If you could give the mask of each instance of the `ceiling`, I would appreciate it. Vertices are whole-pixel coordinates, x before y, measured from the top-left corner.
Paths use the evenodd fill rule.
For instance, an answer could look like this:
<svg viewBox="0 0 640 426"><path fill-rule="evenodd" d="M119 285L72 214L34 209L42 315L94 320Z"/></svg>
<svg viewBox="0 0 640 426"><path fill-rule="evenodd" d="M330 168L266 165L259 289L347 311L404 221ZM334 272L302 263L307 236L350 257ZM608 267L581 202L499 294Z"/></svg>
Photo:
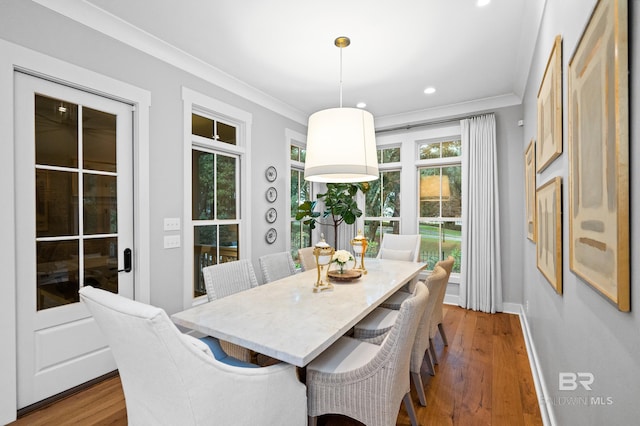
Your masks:
<svg viewBox="0 0 640 426"><path fill-rule="evenodd" d="M279 104L280 111L301 121L317 110L340 106L340 49L334 45L334 38L344 35L351 39L351 45L342 50L343 106L353 106L362 101L377 120L410 116L416 112L451 111L451 106L470 106L479 103L501 105L520 103L527 77L544 0L492 0L488 6L478 7L475 0L406 0L395 2L380 0L313 1L305 0L199 0L163 1L123 0L71 0L66 2L67 17L84 8L73 18L119 39L140 48L161 45L179 53L194 68L207 68L240 87L239 92L251 93ZM53 9L58 7L53 0L34 0ZM436 89L435 94L425 95L424 89L430 86ZM134 39L147 37L146 45Z"/></svg>

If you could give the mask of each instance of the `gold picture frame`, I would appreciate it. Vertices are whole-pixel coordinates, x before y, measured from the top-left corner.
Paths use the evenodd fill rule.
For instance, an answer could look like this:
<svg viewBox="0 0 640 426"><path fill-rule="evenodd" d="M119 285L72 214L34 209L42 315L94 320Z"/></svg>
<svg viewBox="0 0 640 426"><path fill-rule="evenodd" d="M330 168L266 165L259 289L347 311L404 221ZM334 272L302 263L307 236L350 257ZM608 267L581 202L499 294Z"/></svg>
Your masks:
<svg viewBox="0 0 640 426"><path fill-rule="evenodd" d="M569 154L569 262L572 271L624 312L630 311L629 228L629 174L628 43L628 5L626 0L599 0L594 10L569 64L568 70Z"/></svg>
<svg viewBox="0 0 640 426"><path fill-rule="evenodd" d="M534 242L536 241L535 230L535 211L536 213L535 200L536 191L535 189L536 183L535 160L535 140L532 138L525 152L525 179L526 225L527 238Z"/></svg>
<svg viewBox="0 0 640 426"><path fill-rule="evenodd" d="M562 39L559 34L555 39L544 73L537 97L537 133L536 156L537 172L539 173L549 166L554 159L561 155L563 147L562 134Z"/></svg>
<svg viewBox="0 0 640 426"><path fill-rule="evenodd" d="M561 177L555 177L537 189L536 194L536 259L537 267L549 282L558 294L562 294L562 273L563 269L562 260L562 198L561 194L562 188L561 181Z"/></svg>

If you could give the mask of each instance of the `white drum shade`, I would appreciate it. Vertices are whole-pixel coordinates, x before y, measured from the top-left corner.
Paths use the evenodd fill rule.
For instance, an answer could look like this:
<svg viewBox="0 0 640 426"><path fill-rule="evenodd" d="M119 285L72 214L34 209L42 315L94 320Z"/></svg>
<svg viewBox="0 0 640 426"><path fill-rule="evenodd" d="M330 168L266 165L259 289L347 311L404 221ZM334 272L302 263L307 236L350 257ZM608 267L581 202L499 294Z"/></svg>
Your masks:
<svg viewBox="0 0 640 426"><path fill-rule="evenodd" d="M363 110L354 108L333 108L316 112L309 117L305 167L305 180L316 182L335 183L346 183L372 181L379 178L373 114Z"/></svg>

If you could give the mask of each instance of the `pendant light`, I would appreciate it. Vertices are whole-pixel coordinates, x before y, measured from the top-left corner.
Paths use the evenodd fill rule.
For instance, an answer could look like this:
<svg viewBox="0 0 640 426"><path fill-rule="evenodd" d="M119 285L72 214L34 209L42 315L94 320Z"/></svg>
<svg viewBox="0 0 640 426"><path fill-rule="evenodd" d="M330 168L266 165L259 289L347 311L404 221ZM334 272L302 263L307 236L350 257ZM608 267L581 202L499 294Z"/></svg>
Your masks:
<svg viewBox="0 0 640 426"><path fill-rule="evenodd" d="M305 180L314 182L337 183L347 183L371 181L379 178L375 135L374 120L372 114L362 109L342 107L342 49L350 45L350 39L346 37L337 37L334 43L340 50L340 107L322 110L310 115L308 123L308 128L305 167Z"/></svg>

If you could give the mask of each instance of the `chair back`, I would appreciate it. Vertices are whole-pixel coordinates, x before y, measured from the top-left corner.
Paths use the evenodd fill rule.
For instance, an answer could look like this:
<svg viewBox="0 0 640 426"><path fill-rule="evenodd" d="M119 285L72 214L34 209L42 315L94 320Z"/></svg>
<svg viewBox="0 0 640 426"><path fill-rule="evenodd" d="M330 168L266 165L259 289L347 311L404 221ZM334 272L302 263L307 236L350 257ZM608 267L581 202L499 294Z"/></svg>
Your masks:
<svg viewBox="0 0 640 426"><path fill-rule="evenodd" d="M385 387L392 402L391 406L399 406L404 396L410 389L410 357L419 323L426 308L429 296L429 291L423 282L418 282L412 297L408 298L402 304L396 322L383 342L377 354L369 364L373 368L381 367L378 373L387 375L387 381Z"/></svg>
<svg viewBox="0 0 640 426"><path fill-rule="evenodd" d="M306 413L305 387L296 378L295 368L283 364L264 368L245 368L230 366L220 362L214 358L206 345L193 337L181 333L162 309L131 300L106 291L87 286L79 290L81 300L85 303L106 339L114 357L119 371L125 397L128 425L184 425L227 424L249 425L258 424L275 424L285 417L289 425L299 425L305 421ZM265 404L253 404L249 401L262 400L272 391L271 386L283 391L281 395L269 397Z"/></svg>
<svg viewBox="0 0 640 426"><path fill-rule="evenodd" d="M418 326L411 354L411 359L410 372L419 373L424 359L426 350L430 347L430 337L431 323L435 306L437 299L437 295L432 289L437 288L446 282L447 272L441 267L437 265L427 279L427 286L430 290L428 300Z"/></svg>
<svg viewBox="0 0 640 426"><path fill-rule="evenodd" d="M304 271L312 270L316 268L316 261L315 256L313 253L314 247L306 247L298 250L298 254L302 269Z"/></svg>
<svg viewBox="0 0 640 426"><path fill-rule="evenodd" d="M258 286L258 282L251 262L247 259L242 259L234 261L222 263L205 267L202 270L206 288L208 300L211 301L218 299Z"/></svg>
<svg viewBox="0 0 640 426"><path fill-rule="evenodd" d="M260 268L262 273L263 283L268 283L292 275L296 273L295 265L290 252L286 251L277 253L269 254L260 257L259 259Z"/></svg>
<svg viewBox="0 0 640 426"><path fill-rule="evenodd" d="M447 287L455 260L451 255L446 260L442 260L436 263L436 267L439 266L443 268L446 272L446 278L444 284L439 287L440 291L437 295L431 321L431 338L436 335L438 324L442 323L443 319L443 305Z"/></svg>
<svg viewBox="0 0 640 426"><path fill-rule="evenodd" d="M421 239L421 235L409 235L383 234L383 237L377 257L381 259L402 260L417 262L419 255Z"/></svg>

